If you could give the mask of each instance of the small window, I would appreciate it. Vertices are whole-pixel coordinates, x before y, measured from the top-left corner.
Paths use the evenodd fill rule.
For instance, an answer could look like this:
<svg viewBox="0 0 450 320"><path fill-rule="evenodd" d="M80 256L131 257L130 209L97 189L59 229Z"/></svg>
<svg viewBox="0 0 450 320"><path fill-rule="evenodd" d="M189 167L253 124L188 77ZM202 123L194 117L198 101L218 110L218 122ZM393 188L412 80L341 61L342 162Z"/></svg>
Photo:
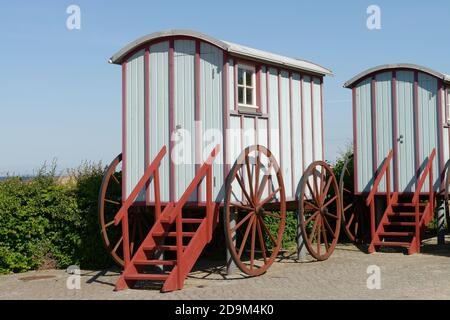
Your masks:
<svg viewBox="0 0 450 320"><path fill-rule="evenodd" d="M256 104L256 78L255 67L251 66L239 64L238 67L237 81L238 99L238 104L241 109L246 109L253 108L253 110L259 108Z"/></svg>

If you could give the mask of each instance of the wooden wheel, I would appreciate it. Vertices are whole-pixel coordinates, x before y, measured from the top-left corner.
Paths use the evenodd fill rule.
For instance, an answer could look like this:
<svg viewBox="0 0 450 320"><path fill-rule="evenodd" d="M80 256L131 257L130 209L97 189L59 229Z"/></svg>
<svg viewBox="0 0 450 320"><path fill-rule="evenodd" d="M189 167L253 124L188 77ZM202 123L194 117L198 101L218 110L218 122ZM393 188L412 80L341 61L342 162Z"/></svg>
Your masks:
<svg viewBox="0 0 450 320"><path fill-rule="evenodd" d="M342 227L349 240L355 243L359 243L367 239L369 229L366 226L366 220L365 211L358 207L357 199L354 194L354 182L352 173L353 171L353 155L352 155L346 159L340 175L339 188L342 201Z"/></svg>
<svg viewBox="0 0 450 320"><path fill-rule="evenodd" d="M224 213L224 224L227 246L235 263L242 272L255 277L265 272L275 260L281 247L286 217L286 207L285 190L280 168L271 152L266 147L254 145L246 148L240 155L229 174L226 186L226 193Z"/></svg>
<svg viewBox="0 0 450 320"><path fill-rule="evenodd" d="M122 176L121 167L122 155L120 154L111 162L104 175L100 189L98 203L98 216L101 236L106 249L110 254L115 262L120 266L124 265L123 255L122 232L122 228L121 224L114 226L114 218L122 204ZM130 253L132 255L147 234L150 227L150 224L145 215L145 207L141 208L130 208L129 215Z"/></svg>
<svg viewBox="0 0 450 320"><path fill-rule="evenodd" d="M335 176L329 165L322 161L316 161L309 166L302 177L299 201L299 221L305 245L311 255L318 260L326 260L333 252L338 241L340 229L342 212L341 200L338 187Z"/></svg>

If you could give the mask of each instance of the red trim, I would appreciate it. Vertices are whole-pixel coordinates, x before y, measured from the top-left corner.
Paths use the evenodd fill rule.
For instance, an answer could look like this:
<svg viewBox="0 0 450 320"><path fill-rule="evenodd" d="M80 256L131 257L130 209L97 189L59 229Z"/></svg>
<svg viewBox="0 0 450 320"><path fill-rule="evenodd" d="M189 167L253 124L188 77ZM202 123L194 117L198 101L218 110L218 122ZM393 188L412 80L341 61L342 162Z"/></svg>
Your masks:
<svg viewBox="0 0 450 320"><path fill-rule="evenodd" d="M122 65L122 178L123 176L122 183L122 203L125 202L126 197L127 193L126 187L127 175L126 166L127 160L126 145L127 147L126 140L127 137L126 134L127 127L126 122L127 121L126 114L126 98L127 100L126 91L126 83L127 79L126 74L127 60Z"/></svg>
<svg viewBox="0 0 450 320"><path fill-rule="evenodd" d="M175 201L176 192L175 187L175 166L172 157L172 151L174 146L172 139L172 135L174 131L174 40L170 38L169 43L169 127L170 137L169 146L170 144L169 151L169 161L170 167L169 171L170 181L169 191L170 197L169 195L171 201Z"/></svg>
<svg viewBox="0 0 450 320"><path fill-rule="evenodd" d="M229 85L228 76L228 70L229 66L228 61L228 57L226 51L223 54L223 118L224 116L223 123L223 141L224 149L223 147L224 170L224 179L225 181L230 171L230 167L228 159L228 136L227 138L228 132L229 115L228 94Z"/></svg>
<svg viewBox="0 0 450 320"><path fill-rule="evenodd" d="M420 155L419 130L419 116L418 95L418 73L416 70L414 73L414 111L415 131L414 129L415 137L415 159L416 175L417 179L419 178L420 174Z"/></svg>
<svg viewBox="0 0 450 320"><path fill-rule="evenodd" d="M323 78L320 78L320 87L321 105L321 130L322 156L322 160L325 160L324 152L325 148L324 143L324 113L323 108L324 110L323 104L324 106L323 99Z"/></svg>
<svg viewBox="0 0 450 320"><path fill-rule="evenodd" d="M358 162L357 153L358 155L357 148L357 125L356 104L356 87L352 87L352 104L353 126L353 138L354 160L353 158L354 164L354 190L358 191L359 193L358 178Z"/></svg>
<svg viewBox="0 0 450 320"><path fill-rule="evenodd" d="M238 98L237 81L237 64L236 59L233 59L233 65L234 89L234 110L238 111Z"/></svg>
<svg viewBox="0 0 450 320"><path fill-rule="evenodd" d="M371 103L372 125L372 141L373 155L372 153L373 159L372 158L373 163L373 168L374 176L378 175L377 174L378 166L377 134L376 112L376 81L375 76L372 77L371 88Z"/></svg>
<svg viewBox="0 0 450 320"><path fill-rule="evenodd" d="M305 164L304 139L304 105L303 86L303 75L300 74L300 101L301 107L300 105L301 111L301 129L302 149L302 175L305 170Z"/></svg>
<svg viewBox="0 0 450 320"><path fill-rule="evenodd" d="M438 109L438 117L439 139L439 146L438 153L439 161L440 185L441 190L443 190L444 186L444 179L445 173L444 169L443 140L443 127L444 123L442 119L442 95L443 91L442 89L443 85L441 80L439 80L438 83L438 97L437 101Z"/></svg>
<svg viewBox="0 0 450 320"><path fill-rule="evenodd" d="M313 92L314 88L314 78L312 77L310 77L310 83L311 107L311 111L310 109L311 115L311 125L312 145L312 160L314 161L316 160L315 151L315 142L314 129L315 129L314 122L314 96Z"/></svg>
<svg viewBox="0 0 450 320"><path fill-rule="evenodd" d="M291 155L290 159L291 163L291 175L292 193L294 196L295 192L295 186L294 181L295 177L294 172L294 160L293 156L294 152L293 143L294 136L293 135L293 121L292 104L293 106L292 99L292 74L293 73L289 72L289 104L290 124L290 145Z"/></svg>
<svg viewBox="0 0 450 320"><path fill-rule="evenodd" d="M201 97L200 86L200 41L196 39L195 46L195 60L194 64L195 72L195 105L194 120L196 121L195 134L195 139L196 143L195 150L196 165L195 163L196 173L198 171L202 162L202 147L201 130L202 126L199 127L199 121L201 121L201 108L200 101ZM202 190L202 184L200 184L196 186L197 188L197 201L201 202L202 198L201 196Z"/></svg>
<svg viewBox="0 0 450 320"><path fill-rule="evenodd" d="M397 142L398 136L398 115L397 98L397 94L396 90L397 86L396 81L396 71L393 71L392 76L392 91L391 95L392 99L392 111L393 133L393 141L392 139L393 144L394 154L393 158L394 164L394 168L393 172L394 176L394 190L399 193L399 184L398 153L398 140Z"/></svg>
<svg viewBox="0 0 450 320"><path fill-rule="evenodd" d="M268 117L268 121L267 125L268 129L268 135L267 146L270 151L271 149L271 126L270 107L270 100L269 81L270 72L269 68L266 67L266 91L267 103L266 105Z"/></svg>
<svg viewBox="0 0 450 320"><path fill-rule="evenodd" d="M261 67L260 65L256 65L255 67L256 73L256 94L255 92L256 98L256 104L258 107L258 112L262 112L261 97Z"/></svg>
<svg viewBox="0 0 450 320"><path fill-rule="evenodd" d="M281 96L281 70L277 68L278 78L278 125L279 145L279 150L280 164L280 168L283 168L284 164L283 150L282 135L282 124L281 109L282 105Z"/></svg>
<svg viewBox="0 0 450 320"><path fill-rule="evenodd" d="M145 48L144 63L144 90L145 94L144 101L144 142L145 146L144 148L145 156L144 154L145 167L144 171L150 164L150 132L149 128L150 106L150 99L149 101L150 95L149 76L150 72L149 67L150 69L149 60L150 55L149 52L149 47ZM146 190L145 194L146 194L145 198L147 203L151 202L150 201L150 195L149 180L146 184Z"/></svg>

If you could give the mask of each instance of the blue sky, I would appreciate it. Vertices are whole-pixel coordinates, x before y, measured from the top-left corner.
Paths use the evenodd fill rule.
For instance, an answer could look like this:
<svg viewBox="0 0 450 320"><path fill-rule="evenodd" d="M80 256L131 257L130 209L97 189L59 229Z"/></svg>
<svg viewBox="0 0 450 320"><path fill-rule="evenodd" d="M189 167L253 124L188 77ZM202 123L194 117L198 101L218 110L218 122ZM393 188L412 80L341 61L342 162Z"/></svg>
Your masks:
<svg viewBox="0 0 450 320"><path fill-rule="evenodd" d="M56 157L59 169L78 166L83 160L110 162L121 150L121 93L120 66L107 64L108 58L119 49L134 39L151 32L173 28L185 28L197 30L218 38L269 51L313 61L333 70L336 76L325 79L325 155L328 160L334 160L338 153L352 140L351 91L341 87L344 82L361 71L380 64L403 62L421 64L445 73L450 73L450 1L436 1L315 1L164 1L74 1L19 1L3 2L0 6L0 36L1 42L0 69L0 175L6 173L27 174ZM75 4L81 8L81 30L70 31L66 28L67 6ZM367 8L371 3L381 7L381 30L370 31L366 26Z"/></svg>

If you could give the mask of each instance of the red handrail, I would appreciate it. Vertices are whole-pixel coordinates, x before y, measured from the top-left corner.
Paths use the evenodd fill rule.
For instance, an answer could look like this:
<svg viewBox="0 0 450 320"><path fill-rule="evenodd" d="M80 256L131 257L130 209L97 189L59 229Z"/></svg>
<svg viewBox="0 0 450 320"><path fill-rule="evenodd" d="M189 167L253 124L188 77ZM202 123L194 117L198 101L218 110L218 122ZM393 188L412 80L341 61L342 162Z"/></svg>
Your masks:
<svg viewBox="0 0 450 320"><path fill-rule="evenodd" d="M393 150L391 149L388 155L385 160L385 161L383 165L378 173L371 190L366 200L366 205L370 205L373 200L376 193L378 189L378 187L385 173L391 170L389 170L391 161L393 157ZM387 186L388 189L390 189L390 182ZM390 175L388 175L388 179L390 180Z"/></svg>
<svg viewBox="0 0 450 320"><path fill-rule="evenodd" d="M130 260L130 253L128 231L129 233L128 218L128 210L135 200L139 193L150 178L154 174L155 179L155 183L154 187L155 191L155 197L156 215L159 215L160 211L159 184L159 179L158 168L160 163L162 159L166 153L166 148L167 147L163 146L151 164L147 168L144 173L142 177L134 188L130 195L127 197L122 206L116 215L114 219L114 225L118 225L119 222L122 221L122 241L124 260L125 267L127 267Z"/></svg>
<svg viewBox="0 0 450 320"><path fill-rule="evenodd" d="M430 172L432 173L433 160L434 160L436 153L436 149L434 148L428 159L427 165L426 166L420 178L414 194L413 201L412 199L413 204L417 204L419 200L420 193L425 182L427 176ZM430 174L431 179L431 183L429 192L431 193L433 188L432 185L432 174Z"/></svg>

